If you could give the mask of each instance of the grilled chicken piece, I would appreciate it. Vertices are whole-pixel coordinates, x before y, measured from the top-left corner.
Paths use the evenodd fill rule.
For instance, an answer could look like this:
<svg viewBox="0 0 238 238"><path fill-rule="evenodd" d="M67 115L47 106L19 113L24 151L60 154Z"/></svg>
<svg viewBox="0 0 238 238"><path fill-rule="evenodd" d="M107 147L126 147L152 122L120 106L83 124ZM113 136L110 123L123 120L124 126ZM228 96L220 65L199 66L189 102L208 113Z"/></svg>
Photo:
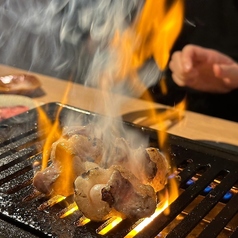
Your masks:
<svg viewBox="0 0 238 238"><path fill-rule="evenodd" d="M80 166L77 166L77 170L83 170L83 164L80 158L75 156L72 149L69 145L68 140L62 139L56 144L55 144L53 156L51 165L43 170L36 173L33 179L33 184L37 190L48 195L51 194L53 195L58 193L60 195L66 196L72 193L72 185L67 188L70 183L73 182L76 177L76 171L74 171L74 167L68 163L74 164L74 161L80 160L76 163ZM60 185L62 182L62 186Z"/></svg>
<svg viewBox="0 0 238 238"><path fill-rule="evenodd" d="M141 183L133 174L123 167L119 166L112 166L113 172L108 182L106 187L102 191L102 197L104 201L108 202L110 206L111 206L116 210L123 214L126 218L138 219L149 216L153 214L157 205L156 194L153 187Z"/></svg>
<svg viewBox="0 0 238 238"><path fill-rule="evenodd" d="M116 138L114 142L110 151L110 155L107 160L104 159L102 163L103 167L109 167L113 165L120 165L126 168L134 174L143 184L147 184L152 185L156 192L164 188L167 181L167 175L169 171L169 165L166 159L161 152L157 149L152 147L148 148L140 147L136 149L132 149L128 143L124 138Z"/></svg>
<svg viewBox="0 0 238 238"><path fill-rule="evenodd" d="M64 134L62 138L61 138L52 145L51 153L51 157L52 161L59 160L56 156L56 151L55 151L58 145L59 144L66 149L71 151L70 153L74 154L82 158L83 161L89 161L97 163L99 163L101 159L103 150L103 144L102 140L92 135L77 134L72 134L71 135L72 131L70 131L66 134ZM84 129L83 131L79 130L83 133L85 133ZM78 131L75 131L76 129L74 131L75 133Z"/></svg>
<svg viewBox="0 0 238 238"><path fill-rule="evenodd" d="M108 203L102 200L102 196L101 191L105 186L111 175L112 171L103 169L99 167L87 171L84 173L75 180L74 185L74 199L80 211L88 218L95 221L102 221L108 218L108 216L112 209L111 208Z"/></svg>
<svg viewBox="0 0 238 238"><path fill-rule="evenodd" d="M49 195L59 195L68 196L74 194L74 198L79 208L85 216L95 221L102 221L114 215L129 218L137 219L151 215L154 211L157 203L156 198L156 193L165 187L167 180L167 176L169 168L168 164L165 158L159 150L155 148L148 148L140 147L136 149L132 149L127 140L113 136L107 138L108 144L103 140L102 131L91 124L87 126L71 127L64 130L61 138L52 145L50 158L52 162L50 166L36 173L33 180L33 184L39 192Z"/></svg>
<svg viewBox="0 0 238 238"><path fill-rule="evenodd" d="M155 192L151 186L142 184L133 174L120 166L113 166L108 169L104 169L99 167L88 171L77 178L74 184L75 190L75 194L74 198L79 208L85 216L94 221L102 221L114 215L120 214L121 217L134 218L140 218L152 215L155 210L157 204Z"/></svg>
<svg viewBox="0 0 238 238"><path fill-rule="evenodd" d="M58 178L60 169L57 164L51 164L51 165L42 171L38 171L34 176L33 181L33 186L40 192L47 195L51 193L53 184L57 178Z"/></svg>
<svg viewBox="0 0 238 238"><path fill-rule="evenodd" d="M155 190L156 192L162 190L164 187L166 185L170 167L168 162L164 155L156 148L150 147L148 148L146 148L146 153L148 154L150 161L154 162L156 164L156 168L157 170L155 175L153 179L150 180L149 179L147 184L151 185Z"/></svg>
<svg viewBox="0 0 238 238"><path fill-rule="evenodd" d="M86 136L79 134L71 134L69 138L66 137L70 135L68 133L67 136L62 137L52 145L52 149L50 158L52 162L51 165L43 170L36 173L33 180L33 184L37 190L45 194L59 195L68 196L74 193L73 187L73 183L77 176L88 170L87 165L91 164L86 162L91 162L92 167L96 167L94 163L98 163L102 156L102 143L99 139Z"/></svg>

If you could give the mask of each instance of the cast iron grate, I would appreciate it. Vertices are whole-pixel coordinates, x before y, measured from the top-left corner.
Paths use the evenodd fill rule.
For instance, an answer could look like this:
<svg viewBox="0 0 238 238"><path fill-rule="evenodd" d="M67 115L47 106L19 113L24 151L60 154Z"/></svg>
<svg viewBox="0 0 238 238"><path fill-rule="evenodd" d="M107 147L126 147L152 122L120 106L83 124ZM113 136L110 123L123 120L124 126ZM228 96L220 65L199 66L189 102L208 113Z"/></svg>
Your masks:
<svg viewBox="0 0 238 238"><path fill-rule="evenodd" d="M189 140L176 136L168 135L166 151L170 156L172 161L177 167L177 176L180 181L180 195L169 207L170 212L166 214L162 213L140 232L136 237L207 237L237 237L238 231L238 196L237 192L238 172L238 151L231 151L196 141ZM42 148L46 135L45 131L39 130L37 121L38 117L38 110L32 109L31 111L4 121L0 125L0 221L8 223L13 237L21 237L24 231L35 237L101 237L95 230L102 224L92 222L82 227L76 227L75 222L80 214L76 212L63 219L59 219L57 215L60 210L67 205L67 199L61 203L40 212L37 207L47 199L40 196L28 201L22 200L32 192L33 161L41 161ZM84 118L84 123L88 123L93 117L100 116L89 112L57 103L50 103L41 107L54 122L59 107L63 107L59 116L62 127L69 115L75 118L79 117ZM131 229L135 222L124 220L103 237L124 237ZM124 122L125 128L136 130L144 136L149 138L151 146L158 146L157 132L147 128L142 128L130 123Z"/></svg>

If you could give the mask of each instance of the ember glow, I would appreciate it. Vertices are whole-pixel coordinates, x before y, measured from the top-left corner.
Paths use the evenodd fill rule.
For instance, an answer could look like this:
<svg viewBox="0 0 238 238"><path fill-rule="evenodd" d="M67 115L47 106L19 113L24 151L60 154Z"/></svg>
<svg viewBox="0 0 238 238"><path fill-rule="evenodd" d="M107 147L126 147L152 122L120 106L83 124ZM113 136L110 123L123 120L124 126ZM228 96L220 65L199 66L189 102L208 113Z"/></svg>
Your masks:
<svg viewBox="0 0 238 238"><path fill-rule="evenodd" d="M101 235L105 235L106 234L116 226L123 220L121 217L111 217L111 218L99 227L96 232Z"/></svg>
<svg viewBox="0 0 238 238"><path fill-rule="evenodd" d="M90 219L86 218L88 217L83 216L81 217L80 218L76 223L77 226L83 226L90 222Z"/></svg>
<svg viewBox="0 0 238 238"><path fill-rule="evenodd" d="M49 207L51 207L60 202L64 200L66 197L60 195L56 195L58 196L55 196L43 203L38 207L38 210L44 210Z"/></svg>
<svg viewBox="0 0 238 238"><path fill-rule="evenodd" d="M152 221L168 207L168 201L167 201L163 203L159 203L156 209L154 214L150 217L146 218L142 221L126 235L125 238L132 238L136 236L139 232L143 230L144 227L148 225Z"/></svg>
<svg viewBox="0 0 238 238"><path fill-rule="evenodd" d="M79 209L78 208L78 207L75 202L71 204L61 211L58 215L60 218L64 218L70 215Z"/></svg>

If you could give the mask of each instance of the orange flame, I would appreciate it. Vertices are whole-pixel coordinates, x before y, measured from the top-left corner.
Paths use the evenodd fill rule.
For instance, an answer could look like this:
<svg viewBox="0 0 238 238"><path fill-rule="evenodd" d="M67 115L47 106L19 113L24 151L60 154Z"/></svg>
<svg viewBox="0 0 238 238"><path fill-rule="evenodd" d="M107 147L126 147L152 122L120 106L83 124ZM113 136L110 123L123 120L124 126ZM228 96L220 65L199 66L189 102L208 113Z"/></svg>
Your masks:
<svg viewBox="0 0 238 238"><path fill-rule="evenodd" d="M134 76L136 71L145 63L145 61L153 57L160 69L164 70L169 59L171 49L182 28L183 20L183 0L173 0L171 6L166 6L167 0L146 0L144 6L140 15L133 26L122 33L116 32L111 46L118 49L118 55L122 54L121 61L123 62L119 62L119 77L123 78L127 75Z"/></svg>
<svg viewBox="0 0 238 238"><path fill-rule="evenodd" d="M165 202L158 204L158 205L153 215L147 218L146 218L140 223L123 238L131 238L136 236L139 232L143 230L143 228L153 221L156 217L164 211L168 206L168 201L165 201Z"/></svg>
<svg viewBox="0 0 238 238"><path fill-rule="evenodd" d="M147 60L153 57L160 69L164 70L166 67L169 59L170 51L181 29L183 20L183 0L172 0L172 3L168 8L166 0L146 0L146 1L140 16L136 20L135 24L129 29L125 31L121 36L117 31L111 45L112 49L117 49L118 53L123 54L118 65L118 71L115 77L120 79L126 76L130 76L136 80L140 84L136 72L145 62ZM59 122L58 118L53 124L51 122L43 112L40 112L39 125L43 124L42 127L47 129L48 136L43 150L42 169L46 168L48 163L50 149L53 142L61 135L61 131L59 129ZM154 214L149 218L147 218L127 235L127 237L132 237L135 235L156 217L168 207L168 206L177 196L176 192L170 191L174 194L171 198L166 200L163 204L159 204ZM105 234L110 227L110 229L114 227L116 223L121 221L121 217L117 217L116 220L109 224L109 227L98 232ZM81 226L87 224L91 220L83 216L79 220L78 225ZM62 103L65 103L71 84L70 82L63 98ZM65 170L65 174L69 176L70 177L72 170ZM167 137L164 137L158 141L162 141L162 146ZM177 184L173 182L172 183L173 190L177 190L173 188ZM72 206L73 211L78 208L76 206ZM61 110L61 107L57 114L57 119ZM166 136L163 130L161 136ZM61 182L68 184L65 180ZM161 120L157 116L156 119ZM63 176L67 180L67 176ZM64 215L67 216L68 212ZM66 166L69 167L72 165Z"/></svg>
<svg viewBox="0 0 238 238"><path fill-rule="evenodd" d="M133 62L139 67L143 64L146 59L153 57L158 65L162 70L166 67L169 57L170 51L177 37L181 30L183 22L183 0L174 0L171 7L167 10L166 4L167 0L146 0L142 13L136 26L136 31L139 38L140 42L136 49Z"/></svg>
<svg viewBox="0 0 238 238"><path fill-rule="evenodd" d="M140 16L136 22L134 28L135 32L134 39L129 38L129 42L135 42L131 58L132 66L131 68L134 70L142 66L147 59L153 57L160 69L164 70L167 65L172 47L180 32L183 24L184 8L184 0L172 0L170 5L167 0L146 0L146 1ZM179 107L175 107L179 110L171 110L159 115L152 107L151 114L151 121L157 122L163 128L159 134L160 148L163 148L167 135L166 137L165 129L167 129L166 120L168 118L173 119L173 117L181 119L183 116L184 106L182 110L182 105L186 105L183 102ZM162 86L162 90L164 94L168 91L167 90L164 80L161 81ZM144 95L150 100L151 99L148 93ZM126 43L124 44L128 44L128 40L123 39Z"/></svg>
<svg viewBox="0 0 238 238"><path fill-rule="evenodd" d="M58 215L60 218L64 218L74 213L74 212L78 210L78 207L76 203L75 202L71 204L61 211Z"/></svg>
<svg viewBox="0 0 238 238"><path fill-rule="evenodd" d="M67 100L72 84L71 79L67 85L66 89L61 101L62 105L60 105L59 103L58 109L52 121L50 117L46 113L42 107L37 107L38 117L38 127L40 131L44 132L42 137L40 137L40 140L45 140L42 151L42 159L41 170L43 170L47 167L49 162L52 144L60 138L62 134L62 130L59 119L61 111L64 108L61 106L67 102ZM60 176L53 185L53 189L51 195L54 201L54 196L59 195L67 196L72 193L73 189L71 181L74 175L72 172L73 169L70 163L71 153L65 150L59 157L62 161L62 165L61 170L64 177ZM60 148L57 150L58 154L63 150ZM69 159L68 163L66 164L67 159ZM58 191L63 191L59 194Z"/></svg>
<svg viewBox="0 0 238 238"><path fill-rule="evenodd" d="M83 215L82 218L81 216L79 220L75 222L76 225L80 227L85 225L91 221L91 220L86 217Z"/></svg>
<svg viewBox="0 0 238 238"><path fill-rule="evenodd" d="M66 197L60 195L56 195L58 196L55 196L43 203L38 207L38 210L42 210L41 211L49 207L51 207L58 203L59 203L65 199Z"/></svg>
<svg viewBox="0 0 238 238"><path fill-rule="evenodd" d="M53 123L43 110L41 107L37 108L39 117L38 118L38 125L40 130L45 130L46 135L46 140L44 144L42 155L42 164L41 168L42 170L46 168L49 160L52 143L58 139L61 135L61 131L59 123L59 115L63 107L59 107L59 109L56 114L56 118ZM66 103L68 95L72 86L72 82L70 81L69 81L65 92L61 101L62 103Z"/></svg>
<svg viewBox="0 0 238 238"><path fill-rule="evenodd" d="M161 201L157 206L156 210L155 210L154 214L149 217L146 218L141 221L140 220L136 226L123 238L133 238L157 217L163 212L166 214L170 213L169 212L169 206L178 196L177 182L174 176L171 176L171 177L168 182L169 184L166 189L164 195L160 194L160 201Z"/></svg>
<svg viewBox="0 0 238 238"><path fill-rule="evenodd" d="M55 120L54 124L47 116L45 112L40 108L38 108L38 112L39 116L38 120L39 120L38 124L40 129L44 129L47 135L44 145L42 153L42 164L41 168L42 170L46 168L48 164L48 160L50 156L50 151L52 143L58 139L60 137L61 133L60 129L59 128L59 124L58 120ZM58 110L57 117L58 117L59 112Z"/></svg>
<svg viewBox="0 0 238 238"><path fill-rule="evenodd" d="M106 234L116 226L123 220L121 217L111 217L109 220L104 223L97 229L97 233L101 235L105 235Z"/></svg>
<svg viewBox="0 0 238 238"><path fill-rule="evenodd" d="M133 71L141 67L145 61L153 57L158 66L161 70L165 69L167 65L173 45L181 30L183 22L184 8L183 0L173 0L170 7L165 4L169 2L165 0L146 0L143 10L135 25L135 38L130 41L135 42L132 56L131 57L131 67ZM164 197L160 200L166 202L159 204L154 214L150 217L145 219L129 233L125 237L133 237L152 221L157 216L164 211L168 213L169 211L169 206L178 196L178 187L175 178L169 179L169 189ZM185 101L176 106L174 110L166 111L163 115L159 114L152 108L151 113L152 117L152 121L157 121L157 123L162 124L165 122L166 118L170 118L174 116L180 119L183 117L183 112L185 108ZM161 130L158 135L160 144L160 149L164 147L167 136L166 130ZM163 80L162 84L163 88L163 93L166 93L167 89ZM128 39L125 43L128 44Z"/></svg>

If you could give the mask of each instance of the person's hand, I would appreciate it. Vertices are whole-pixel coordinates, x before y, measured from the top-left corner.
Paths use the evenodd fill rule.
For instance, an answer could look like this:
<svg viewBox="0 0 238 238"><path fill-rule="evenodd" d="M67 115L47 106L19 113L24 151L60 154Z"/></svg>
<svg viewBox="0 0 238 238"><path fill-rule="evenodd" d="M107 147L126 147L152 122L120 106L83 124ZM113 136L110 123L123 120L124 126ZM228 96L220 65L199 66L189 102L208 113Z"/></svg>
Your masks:
<svg viewBox="0 0 238 238"><path fill-rule="evenodd" d="M175 52L172 56L170 61L169 66L172 72L172 77L175 83L180 86L185 86L201 91L205 92L218 93L225 93L229 92L234 89L238 88L238 64L233 60L229 57L217 51L193 45L187 45L180 51Z"/></svg>

